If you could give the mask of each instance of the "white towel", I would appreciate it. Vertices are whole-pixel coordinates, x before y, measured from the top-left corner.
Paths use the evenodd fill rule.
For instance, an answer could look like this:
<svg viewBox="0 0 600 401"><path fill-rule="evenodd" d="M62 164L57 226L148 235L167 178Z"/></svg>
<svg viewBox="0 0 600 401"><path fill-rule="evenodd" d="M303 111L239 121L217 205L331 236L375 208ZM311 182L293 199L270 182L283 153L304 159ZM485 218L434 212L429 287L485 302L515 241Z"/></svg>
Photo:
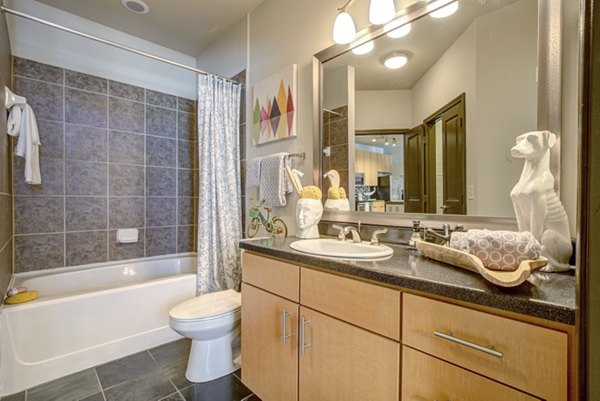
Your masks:
<svg viewBox="0 0 600 401"><path fill-rule="evenodd" d="M251 159L246 162L246 188L258 187L260 182L260 165L263 157L257 157Z"/></svg>
<svg viewBox="0 0 600 401"><path fill-rule="evenodd" d="M288 178L285 170L285 166L290 166L290 159L288 153L280 153L265 157L260 161L260 171L259 198L264 201L266 205L277 207L285 206L287 203L286 194L292 192L292 183Z"/></svg>
<svg viewBox="0 0 600 401"><path fill-rule="evenodd" d="M31 107L27 104L15 105L11 109L8 121L8 134L14 137L19 137L14 151L14 155L25 158L25 170L24 174L26 183L32 185L41 185L41 176L39 162L39 147L41 144L39 137L39 132L35 115Z"/></svg>

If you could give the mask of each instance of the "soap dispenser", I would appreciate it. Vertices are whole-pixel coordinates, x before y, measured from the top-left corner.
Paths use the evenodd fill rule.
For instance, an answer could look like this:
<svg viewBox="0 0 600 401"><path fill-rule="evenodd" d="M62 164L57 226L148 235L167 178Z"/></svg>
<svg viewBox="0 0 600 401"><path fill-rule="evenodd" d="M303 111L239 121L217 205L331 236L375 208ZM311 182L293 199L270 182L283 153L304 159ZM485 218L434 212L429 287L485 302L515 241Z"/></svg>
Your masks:
<svg viewBox="0 0 600 401"><path fill-rule="evenodd" d="M416 220L414 220L412 229L413 231L410 239L408 243L409 246L415 248L416 246L416 241L421 239L420 231L421 231L420 221Z"/></svg>

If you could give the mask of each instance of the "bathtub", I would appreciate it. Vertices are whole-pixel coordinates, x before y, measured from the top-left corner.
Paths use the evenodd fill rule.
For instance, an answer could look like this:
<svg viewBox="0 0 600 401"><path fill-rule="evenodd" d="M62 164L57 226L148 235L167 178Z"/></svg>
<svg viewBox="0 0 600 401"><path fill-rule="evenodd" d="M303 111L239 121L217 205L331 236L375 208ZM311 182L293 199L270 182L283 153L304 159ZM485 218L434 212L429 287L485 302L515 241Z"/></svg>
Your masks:
<svg viewBox="0 0 600 401"><path fill-rule="evenodd" d="M47 271L15 274L11 282L11 287L24 286L39 292L39 298L31 302L14 306L3 305L0 311L0 395L8 395L62 376L175 340L181 337L169 328L168 310L175 305L194 296L196 292L196 258L194 254L173 255L48 270Z"/></svg>

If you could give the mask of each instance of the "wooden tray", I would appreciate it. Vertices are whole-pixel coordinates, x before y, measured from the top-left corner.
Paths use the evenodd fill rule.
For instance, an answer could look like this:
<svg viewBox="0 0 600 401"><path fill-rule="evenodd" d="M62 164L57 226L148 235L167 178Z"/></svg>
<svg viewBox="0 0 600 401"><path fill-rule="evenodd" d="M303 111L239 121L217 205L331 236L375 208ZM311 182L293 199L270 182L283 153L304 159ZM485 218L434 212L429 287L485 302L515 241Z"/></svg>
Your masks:
<svg viewBox="0 0 600 401"><path fill-rule="evenodd" d="M529 260L523 261L515 271L506 271L492 270L485 267L479 258L466 252L424 241L416 240L416 247L423 255L432 259L459 267L478 273L490 282L496 285L504 287L512 287L517 286L527 280L531 273L545 266L548 262L547 258L541 257L537 260Z"/></svg>

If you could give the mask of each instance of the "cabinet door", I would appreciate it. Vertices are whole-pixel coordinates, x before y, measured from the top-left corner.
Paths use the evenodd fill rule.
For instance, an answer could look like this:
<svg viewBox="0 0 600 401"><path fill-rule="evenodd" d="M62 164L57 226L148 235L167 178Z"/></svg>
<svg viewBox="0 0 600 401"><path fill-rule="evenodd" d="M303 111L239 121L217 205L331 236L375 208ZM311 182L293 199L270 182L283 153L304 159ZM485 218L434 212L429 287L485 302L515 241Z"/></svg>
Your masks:
<svg viewBox="0 0 600 401"><path fill-rule="evenodd" d="M392 173L392 156L388 155L385 155L385 171L391 173Z"/></svg>
<svg viewBox="0 0 600 401"><path fill-rule="evenodd" d="M304 318L304 331L300 326L300 338L304 337L304 345L308 346L300 357L299 397L301 401L399 401L399 390L400 344L393 341L304 307L300 307L301 325ZM300 350L303 345L301 339Z"/></svg>
<svg viewBox="0 0 600 401"><path fill-rule="evenodd" d="M359 150L355 150L355 171L357 172L364 173L364 151Z"/></svg>
<svg viewBox="0 0 600 401"><path fill-rule="evenodd" d="M242 346L242 382L264 401L296 401L298 396L297 376L298 372L298 340L297 336L298 324L298 304L243 283L242 292L241 342ZM285 326L285 332L290 336L283 341ZM284 309L290 315L284 316Z"/></svg>
<svg viewBox="0 0 600 401"><path fill-rule="evenodd" d="M540 401L538 399L450 364L428 355L404 346L402 350L402 400L436 400L487 401Z"/></svg>
<svg viewBox="0 0 600 401"><path fill-rule="evenodd" d="M385 161L386 155L382 153L378 154L377 155L377 171L380 172L386 172L386 165Z"/></svg>

